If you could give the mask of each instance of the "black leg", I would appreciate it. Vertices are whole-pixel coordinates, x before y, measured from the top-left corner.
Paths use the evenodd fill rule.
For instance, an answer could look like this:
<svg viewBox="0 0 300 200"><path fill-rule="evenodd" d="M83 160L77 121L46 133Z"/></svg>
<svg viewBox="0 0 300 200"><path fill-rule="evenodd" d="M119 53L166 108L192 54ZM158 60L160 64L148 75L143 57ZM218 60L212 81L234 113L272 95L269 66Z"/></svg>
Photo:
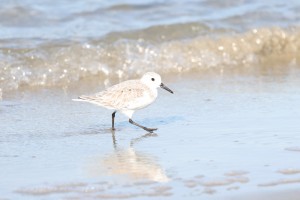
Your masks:
<svg viewBox="0 0 300 200"><path fill-rule="evenodd" d="M112 114L112 130L115 130L114 125L114 120L116 112L115 110Z"/></svg>
<svg viewBox="0 0 300 200"><path fill-rule="evenodd" d="M138 123L135 122L131 119L129 119L129 121L130 123L139 127L149 132L153 132L154 131L158 129L156 128L148 128L138 124Z"/></svg>

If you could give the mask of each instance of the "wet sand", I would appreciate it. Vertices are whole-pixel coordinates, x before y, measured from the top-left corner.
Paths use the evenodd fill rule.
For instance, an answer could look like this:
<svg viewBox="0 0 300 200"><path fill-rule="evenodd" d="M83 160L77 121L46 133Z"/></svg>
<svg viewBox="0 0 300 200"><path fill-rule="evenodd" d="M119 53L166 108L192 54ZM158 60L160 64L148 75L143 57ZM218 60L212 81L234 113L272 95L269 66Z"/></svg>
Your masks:
<svg viewBox="0 0 300 200"><path fill-rule="evenodd" d="M165 77L164 82L176 93L173 95L161 90L157 101L149 107L136 113L134 119L144 125L160 128L153 134L148 134L144 131L129 124L123 115L116 113L116 132L110 131L111 111L88 104L70 101L79 94L88 94L103 89L95 84L90 86L85 82L81 82L73 88L64 90L52 88L34 91L23 90L17 94L8 94L1 103L0 114L0 161L1 165L0 176L0 199L118 199L125 198L148 199L153 197L173 199L254 199L297 199L300 185L300 134L299 120L300 116L300 88L299 69L290 74L254 75L193 77L189 76Z"/></svg>

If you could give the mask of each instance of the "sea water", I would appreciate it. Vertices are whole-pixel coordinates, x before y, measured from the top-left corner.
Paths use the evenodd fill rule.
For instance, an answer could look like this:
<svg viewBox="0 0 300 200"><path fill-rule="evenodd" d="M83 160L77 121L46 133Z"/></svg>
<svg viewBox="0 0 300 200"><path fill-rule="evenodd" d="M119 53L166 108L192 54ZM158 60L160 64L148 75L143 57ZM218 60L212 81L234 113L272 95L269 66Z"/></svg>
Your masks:
<svg viewBox="0 0 300 200"><path fill-rule="evenodd" d="M148 199L153 197L175 199L264 199L268 198L295 199L299 198L300 170L299 152L300 84L299 56L300 38L299 18L300 3L296 1L179 1L102 1L98 0L78 1L0 1L0 137L0 199L116 199L125 198ZM155 133L149 134L128 123L128 119L120 113L116 114L116 132L111 131L111 111L92 105L70 101L81 94L91 94L124 80L138 78L146 71L155 71L161 74L164 83L173 90L173 95L160 89L158 100L152 105L134 114L134 120L146 126L160 128Z"/></svg>

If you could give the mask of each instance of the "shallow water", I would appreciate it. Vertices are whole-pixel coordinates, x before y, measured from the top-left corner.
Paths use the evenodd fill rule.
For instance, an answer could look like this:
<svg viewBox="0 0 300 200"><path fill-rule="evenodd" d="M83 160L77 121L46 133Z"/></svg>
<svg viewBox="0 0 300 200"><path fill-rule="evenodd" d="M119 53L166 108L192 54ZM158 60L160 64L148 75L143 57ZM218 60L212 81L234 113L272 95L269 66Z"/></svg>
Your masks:
<svg viewBox="0 0 300 200"><path fill-rule="evenodd" d="M300 71L296 69L289 78L268 76L228 77L209 76L203 80L198 77L181 77L165 79L170 87L175 91L174 96L161 90L157 102L144 110L138 111L134 117L140 123L150 127L160 127L156 133L148 134L128 123L126 118L117 114L116 132L110 132L110 111L87 104L69 101L76 95L77 91L48 90L27 92L4 102L1 111L1 178L1 197L12 199L26 198L39 199L76 199L85 198L89 199L126 198L144 198L158 196L174 199L188 198L202 199L235 198L280 191L287 192L286 196L296 194L300 184L299 139L299 94ZM188 97L188 104L182 101ZM92 89L86 91L92 93Z"/></svg>
<svg viewBox="0 0 300 200"><path fill-rule="evenodd" d="M300 56L299 1L284 2L275 0L261 1L136 1L132 0L108 2L92 0L82 2L66 0L56 3L52 1L15 0L10 3L0 1L0 199L116 199L125 198L148 199L153 197L175 199L297 199L299 195L300 175L299 144ZM118 113L116 117L117 131L111 132L111 112L105 109L70 100L80 95L93 93L126 79L137 78L146 71L155 71L161 74L164 83L174 91L173 95L164 91L159 91L159 97L153 105L136 113L133 118L143 125L160 128L153 134L148 134L128 123L128 119Z"/></svg>

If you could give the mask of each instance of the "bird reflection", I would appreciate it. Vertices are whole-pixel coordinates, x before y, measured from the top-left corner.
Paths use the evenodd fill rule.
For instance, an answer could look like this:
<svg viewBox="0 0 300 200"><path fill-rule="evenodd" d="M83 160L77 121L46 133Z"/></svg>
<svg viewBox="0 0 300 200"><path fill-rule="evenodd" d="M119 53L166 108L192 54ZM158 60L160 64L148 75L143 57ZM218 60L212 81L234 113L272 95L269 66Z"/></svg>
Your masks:
<svg viewBox="0 0 300 200"><path fill-rule="evenodd" d="M133 180L145 180L159 182L165 182L169 181L169 179L160 165L158 164L156 159L150 155L139 152L134 149L134 144L148 137L153 137L157 135L154 133L148 133L138 138L132 139L128 148L119 148L117 143L116 136L114 131L112 131L112 138L114 150L111 154L93 159L89 166L89 173L93 176L108 175L106 174L115 175L124 175L128 177Z"/></svg>

